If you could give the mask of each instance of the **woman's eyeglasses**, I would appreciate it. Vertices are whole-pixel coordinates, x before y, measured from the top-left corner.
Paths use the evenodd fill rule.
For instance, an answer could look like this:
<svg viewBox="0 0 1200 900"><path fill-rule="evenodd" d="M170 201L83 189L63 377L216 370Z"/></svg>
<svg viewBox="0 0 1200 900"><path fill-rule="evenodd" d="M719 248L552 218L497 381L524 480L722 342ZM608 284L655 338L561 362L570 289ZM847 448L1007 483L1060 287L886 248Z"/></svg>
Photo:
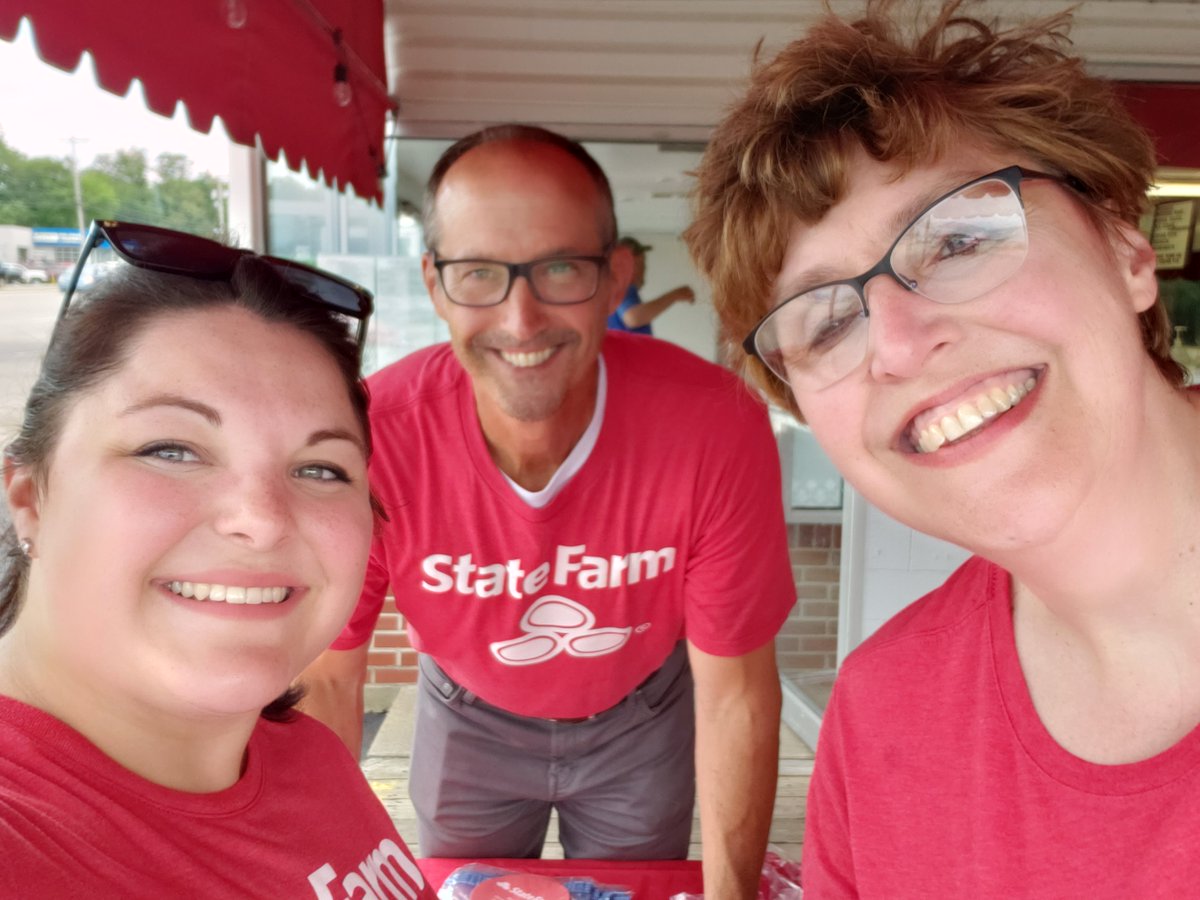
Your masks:
<svg viewBox="0 0 1200 900"><path fill-rule="evenodd" d="M143 224L97 220L92 223L75 267L69 274L59 315L62 320L76 294L89 288L111 263L88 261L93 250L105 242L116 255L130 265L159 272L215 281L231 279L239 261L246 256L258 256L301 296L336 313L357 320L355 335L360 355L364 345L368 321L373 309L372 295L366 289L330 273L294 261L259 254L186 233Z"/></svg>
<svg viewBox="0 0 1200 900"><path fill-rule="evenodd" d="M845 377L866 359L870 310L866 295L866 284L878 275L888 276L912 292L942 305L971 301L999 286L1020 268L1028 251L1029 236L1019 184L1024 180L1047 179L1082 190L1073 179L1012 166L968 182L934 201L905 228L882 259L862 275L812 287L781 302L747 335L742 347L783 381L816 391Z"/></svg>

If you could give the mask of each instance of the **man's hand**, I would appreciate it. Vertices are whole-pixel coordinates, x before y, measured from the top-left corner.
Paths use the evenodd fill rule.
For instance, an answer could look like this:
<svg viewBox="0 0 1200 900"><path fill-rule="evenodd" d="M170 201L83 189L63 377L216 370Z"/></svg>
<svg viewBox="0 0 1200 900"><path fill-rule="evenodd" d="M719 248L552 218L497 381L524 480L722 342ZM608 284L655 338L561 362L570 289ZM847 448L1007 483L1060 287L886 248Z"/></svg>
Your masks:
<svg viewBox="0 0 1200 900"><path fill-rule="evenodd" d="M660 299L669 299L673 302L681 302L694 303L695 299L695 294L692 288L686 285L681 285L664 294Z"/></svg>
<svg viewBox="0 0 1200 900"><path fill-rule="evenodd" d="M632 328L642 327L649 324L673 305L678 302L694 303L695 295L691 287L682 285L652 300L642 302L622 312L621 317L626 326Z"/></svg>

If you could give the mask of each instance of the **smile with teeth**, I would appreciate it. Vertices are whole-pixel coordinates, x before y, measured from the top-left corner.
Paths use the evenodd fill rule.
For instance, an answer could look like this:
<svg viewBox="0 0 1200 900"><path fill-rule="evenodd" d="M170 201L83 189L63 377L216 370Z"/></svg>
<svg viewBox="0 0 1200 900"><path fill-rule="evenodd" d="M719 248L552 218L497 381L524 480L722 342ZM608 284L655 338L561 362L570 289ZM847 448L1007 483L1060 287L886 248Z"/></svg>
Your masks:
<svg viewBox="0 0 1200 900"><path fill-rule="evenodd" d="M543 363L553 355L555 348L551 347L543 350L533 352L499 351L501 357L509 364L521 368L533 367Z"/></svg>
<svg viewBox="0 0 1200 900"><path fill-rule="evenodd" d="M172 581L167 585L173 593L186 598L205 601L252 605L263 604L279 604L290 596L292 589L287 587L250 587L218 584Z"/></svg>
<svg viewBox="0 0 1200 900"><path fill-rule="evenodd" d="M933 453L945 445L953 443L975 432L987 422L1006 412L1020 403L1036 384L1036 379L1031 376L1013 383L990 387L971 399L962 403L953 411L917 430L913 444L922 453Z"/></svg>

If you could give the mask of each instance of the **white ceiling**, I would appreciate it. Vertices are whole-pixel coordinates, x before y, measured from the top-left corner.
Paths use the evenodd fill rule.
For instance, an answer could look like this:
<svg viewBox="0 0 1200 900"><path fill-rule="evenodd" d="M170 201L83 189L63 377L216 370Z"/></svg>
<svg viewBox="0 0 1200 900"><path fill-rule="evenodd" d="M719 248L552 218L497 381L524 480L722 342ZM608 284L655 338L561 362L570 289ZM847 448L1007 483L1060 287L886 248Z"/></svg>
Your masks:
<svg viewBox="0 0 1200 900"><path fill-rule="evenodd" d="M612 179L622 230L641 232L678 232L687 223L687 172L699 159L698 148L742 86L758 43L767 57L801 32L822 10L819 0L385 0L389 88L398 101L400 196L419 203L419 189L438 154L451 140L490 123L516 121L540 124L585 142ZM1084 0L1078 3L1072 39L1093 70L1109 77L1137 80L1200 81L1200 0ZM988 0L968 5L974 14L1010 21L1055 12L1069 4L1024 0ZM854 14L862 3L831 0L834 9Z"/></svg>

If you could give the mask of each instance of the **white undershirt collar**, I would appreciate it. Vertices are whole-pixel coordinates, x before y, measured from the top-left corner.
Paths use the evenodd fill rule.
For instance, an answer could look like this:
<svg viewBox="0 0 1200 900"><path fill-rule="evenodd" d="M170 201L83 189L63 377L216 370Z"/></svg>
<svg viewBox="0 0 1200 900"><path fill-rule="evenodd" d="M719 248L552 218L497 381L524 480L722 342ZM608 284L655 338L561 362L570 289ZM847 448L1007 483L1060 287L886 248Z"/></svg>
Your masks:
<svg viewBox="0 0 1200 900"><path fill-rule="evenodd" d="M592 418L586 430L544 488L538 491L530 491L522 487L505 473L501 472L514 491L525 503L534 508L542 508L550 503L575 474L580 470L590 455L597 441L603 417L606 400L606 371L603 357L598 357L599 362L595 407Z"/></svg>

